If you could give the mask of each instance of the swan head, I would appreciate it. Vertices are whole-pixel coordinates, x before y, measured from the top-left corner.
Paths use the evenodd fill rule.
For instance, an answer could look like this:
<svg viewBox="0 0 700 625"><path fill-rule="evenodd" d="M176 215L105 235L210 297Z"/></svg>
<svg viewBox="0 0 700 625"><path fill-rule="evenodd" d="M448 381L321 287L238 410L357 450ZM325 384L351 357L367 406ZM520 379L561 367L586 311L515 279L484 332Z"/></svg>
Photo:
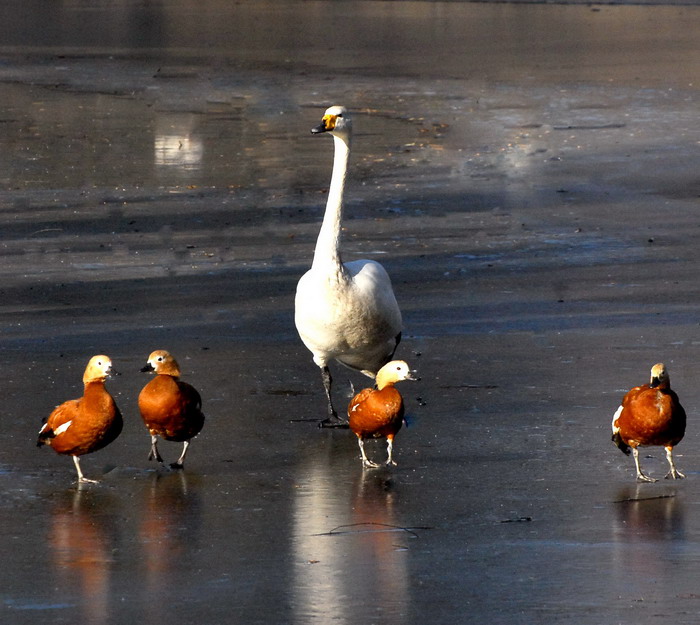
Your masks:
<svg viewBox="0 0 700 625"><path fill-rule="evenodd" d="M311 129L312 134L317 134L325 132L329 132L334 135L342 135L349 136L351 129L351 119L345 107L336 105L328 108L325 112L320 125Z"/></svg>

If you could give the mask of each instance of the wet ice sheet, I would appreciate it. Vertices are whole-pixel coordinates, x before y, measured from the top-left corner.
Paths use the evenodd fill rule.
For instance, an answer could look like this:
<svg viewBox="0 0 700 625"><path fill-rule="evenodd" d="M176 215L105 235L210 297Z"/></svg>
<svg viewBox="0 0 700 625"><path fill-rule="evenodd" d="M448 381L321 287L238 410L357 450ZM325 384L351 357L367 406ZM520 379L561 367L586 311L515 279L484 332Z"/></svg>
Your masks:
<svg viewBox="0 0 700 625"><path fill-rule="evenodd" d="M697 145L697 9L690 7L591 7L352 2L137 5L127 3L34 5L5 16L0 74L2 271L0 362L5 402L0 513L6 568L2 582L2 622L167 623L368 623L555 623L656 622L660 613L680 623L696 621L697 475L692 420L677 459L687 481L636 486L630 461L609 443L609 419L626 389L645 380L650 363L664 358L689 415L695 412ZM291 311L295 281L309 264L330 175L331 142L308 134L326 105L340 100L355 109L357 131L347 197L346 255L378 258L389 268L407 323L400 354L420 370L422 382L403 385L412 424L397 437L397 470L363 472L349 432L320 432L309 422L325 408L319 376L294 331ZM85 360L95 352L108 352L124 375L108 384L128 419L121 439L83 462L88 476L104 476L102 486L77 490L71 460L31 448L40 420L60 401L77 394ZM208 423L192 447L185 474L157 473L146 461L149 441L134 409L145 356L157 346L172 350L204 397ZM338 369L338 398L368 381ZM643 465L656 477L665 472L663 453L651 450ZM174 460L180 446L166 445L162 451Z"/></svg>

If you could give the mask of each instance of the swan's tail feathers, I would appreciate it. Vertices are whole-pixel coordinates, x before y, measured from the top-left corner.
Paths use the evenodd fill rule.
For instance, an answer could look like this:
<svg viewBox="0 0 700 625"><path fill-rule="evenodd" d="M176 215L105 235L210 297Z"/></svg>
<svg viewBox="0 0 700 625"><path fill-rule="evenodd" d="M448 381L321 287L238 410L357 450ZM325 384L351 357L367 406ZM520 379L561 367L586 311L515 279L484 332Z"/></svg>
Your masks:
<svg viewBox="0 0 700 625"><path fill-rule="evenodd" d="M615 432L612 436L612 440L619 449L626 455L630 455L631 451L630 446L625 443L621 437L619 432Z"/></svg>

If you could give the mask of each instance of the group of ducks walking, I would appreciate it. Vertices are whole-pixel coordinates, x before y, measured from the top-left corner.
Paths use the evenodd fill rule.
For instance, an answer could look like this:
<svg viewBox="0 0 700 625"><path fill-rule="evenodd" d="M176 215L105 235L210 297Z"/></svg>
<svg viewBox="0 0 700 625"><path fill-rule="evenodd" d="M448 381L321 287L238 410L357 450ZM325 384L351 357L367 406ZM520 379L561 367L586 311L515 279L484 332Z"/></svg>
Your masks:
<svg viewBox="0 0 700 625"><path fill-rule="evenodd" d="M385 438L387 442L387 464L396 464L393 458L393 441L404 420L404 402L394 386L398 381L416 379L406 362L392 359L401 338L402 318L388 274L381 264L370 259L342 263L340 251L343 200L350 150L352 123L346 107L332 106L326 110L320 125L312 129L313 134L329 133L334 139L334 161L327 203L311 267L298 282L295 300L295 324L302 341L312 354L313 360L320 370L327 401L327 417L319 423L324 427L349 427L357 437L364 467L380 466L367 457L364 444L368 438ZM112 371L111 359L100 354L90 359L83 378L84 392L82 398L69 401L57 407L40 430L38 445L48 444L58 453L72 455L80 482L90 482L81 471L79 456L105 447L119 436L123 425L120 411L103 384ZM612 420L613 441L624 453L633 453L638 481L655 481L641 471L638 447L652 445L665 447L670 470L667 476L675 479L685 477L675 467L672 450L685 435L686 414L672 389L666 366L660 363L652 367L650 384L630 389ZM155 378L144 387L138 398L139 409L151 437L149 460L163 462L157 447L158 437L184 443L182 454L172 467L182 469L190 440L201 431L205 420L200 395L192 386L180 380L180 370L176 361L166 350L152 352L144 369L155 372ZM375 388L367 388L354 395L348 406L347 421L339 417L332 400L332 378L328 363L334 360L375 379Z"/></svg>
<svg viewBox="0 0 700 625"><path fill-rule="evenodd" d="M53 410L39 432L37 446L50 445L57 453L72 456L80 483L95 482L85 477L80 467L80 456L99 450L113 442L121 433L123 426L122 415L115 401L105 387L105 380L114 373L111 359L104 355L95 355L89 361L83 375L84 391L82 397L64 402ZM170 466L182 469L190 440L200 432L204 424L205 417L201 410L202 404L199 392L189 384L180 380L180 370L177 362L170 353L164 350L157 350L151 353L142 371L154 372L155 376L141 391L138 398L139 410L152 439L149 460L163 461L157 447L158 437L171 441L184 442L181 457Z"/></svg>
<svg viewBox="0 0 700 625"><path fill-rule="evenodd" d="M320 125L312 129L313 134L329 133L334 137L335 153L327 204L311 267L299 280L295 301L295 323L300 336L321 371L328 409L327 418L319 423L325 427L348 427L356 434L364 467L380 466L367 458L364 443L367 438L381 437L387 440L387 464L393 464L393 441L404 420L404 402L394 386L398 381L416 379L406 362L392 359L401 337L402 319L388 274L380 264L369 259L343 263L340 254L340 240L344 191L349 157L352 126L350 116L343 106L333 106L326 110ZM110 357L99 355L90 359L83 376L84 392L82 397L62 403L50 415L39 432L38 445L49 445L58 453L72 456L80 482L92 482L81 473L80 456L103 448L118 437L123 427L122 416L114 400L105 388L105 381L113 370ZM196 389L181 380L179 365L167 351L159 350L150 354L145 370L155 371L156 377L143 388L138 399L139 409L151 437L150 460L162 461L157 446L158 437L184 443L182 454L172 467L182 469L190 440L201 431L205 419L200 395ZM362 390L349 403L347 421L339 417L332 400L332 377L328 366L332 359L376 379L375 387Z"/></svg>

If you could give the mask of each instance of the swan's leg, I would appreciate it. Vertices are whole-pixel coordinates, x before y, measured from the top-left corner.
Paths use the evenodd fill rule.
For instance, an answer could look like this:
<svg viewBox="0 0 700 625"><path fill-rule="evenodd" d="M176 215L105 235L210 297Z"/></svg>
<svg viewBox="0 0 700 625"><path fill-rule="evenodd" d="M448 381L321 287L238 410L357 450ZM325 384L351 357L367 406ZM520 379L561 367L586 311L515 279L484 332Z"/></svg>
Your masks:
<svg viewBox="0 0 700 625"><path fill-rule="evenodd" d="M362 438L358 437L358 443L360 448L362 459L363 467L374 468L378 467L379 465L368 459L365 452L364 446L364 442Z"/></svg>
<svg viewBox="0 0 700 625"><path fill-rule="evenodd" d="M679 471L678 471L674 463L672 451L673 450L672 446L666 446L666 454L670 469L668 473L665 477L666 479L670 478L675 479L681 479L686 476Z"/></svg>
<svg viewBox="0 0 700 625"><path fill-rule="evenodd" d="M394 349L391 354L392 355L388 357L387 361L392 360L397 348L401 341L402 336L402 332L401 331L396 335L395 340L395 342Z"/></svg>
<svg viewBox="0 0 700 625"><path fill-rule="evenodd" d="M174 469L184 469L184 462L187 452L189 445L189 441L185 441L183 447L182 453L179 459L175 462L170 464L170 467Z"/></svg>
<svg viewBox="0 0 700 625"><path fill-rule="evenodd" d="M333 406L331 393L332 381L332 377L328 366L322 366L321 369L322 379L328 403L328 417L319 423L319 427L347 427L347 423L339 418L337 413Z"/></svg>
<svg viewBox="0 0 700 625"><path fill-rule="evenodd" d="M656 479L651 478L642 472L640 465L638 448L635 445L632 449L634 459L637 473L637 480L647 482L656 482Z"/></svg>
<svg viewBox="0 0 700 625"><path fill-rule="evenodd" d="M148 458L149 461L154 460L162 464L163 460L159 453L157 446L157 435L151 435L151 447L150 452Z"/></svg>
<svg viewBox="0 0 700 625"><path fill-rule="evenodd" d="M98 483L98 481L89 479L84 477L80 465L80 461L78 456L73 456L73 460L77 471L78 477L78 483Z"/></svg>
<svg viewBox="0 0 700 625"><path fill-rule="evenodd" d="M326 365L321 370L323 384L327 399L328 405L328 419L337 419L338 417L337 413L333 406L332 401L331 389L332 385L332 378L330 370Z"/></svg>
<svg viewBox="0 0 700 625"><path fill-rule="evenodd" d="M393 459L393 436L387 436L387 447L388 457L386 463L388 465L392 465L396 466L397 464Z"/></svg>

